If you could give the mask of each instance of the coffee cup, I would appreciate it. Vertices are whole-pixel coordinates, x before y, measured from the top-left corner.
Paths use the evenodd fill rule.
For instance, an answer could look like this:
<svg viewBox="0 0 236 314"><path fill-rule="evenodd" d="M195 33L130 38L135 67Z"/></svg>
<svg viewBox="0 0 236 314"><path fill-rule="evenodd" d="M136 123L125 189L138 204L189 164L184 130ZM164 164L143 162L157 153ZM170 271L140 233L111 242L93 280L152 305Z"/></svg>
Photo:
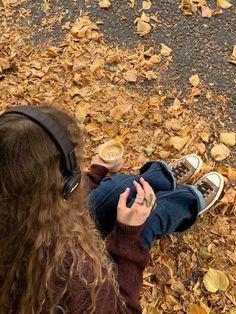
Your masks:
<svg viewBox="0 0 236 314"><path fill-rule="evenodd" d="M123 159L124 149L123 145L119 142L114 140L110 140L112 141L107 142L100 146L99 151L99 155L102 160L107 163L119 162ZM121 164L111 169L112 172L116 172L119 171L122 166L122 164Z"/></svg>

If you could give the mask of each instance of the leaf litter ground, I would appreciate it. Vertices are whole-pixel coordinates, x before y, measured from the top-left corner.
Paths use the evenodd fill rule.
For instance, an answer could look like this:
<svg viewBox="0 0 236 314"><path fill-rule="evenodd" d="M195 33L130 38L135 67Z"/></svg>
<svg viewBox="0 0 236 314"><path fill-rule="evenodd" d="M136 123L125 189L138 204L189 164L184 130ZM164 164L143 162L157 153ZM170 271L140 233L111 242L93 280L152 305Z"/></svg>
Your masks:
<svg viewBox="0 0 236 314"><path fill-rule="evenodd" d="M205 163L200 175L217 168L224 176L226 184L223 197L215 207L201 217L196 225L187 232L171 235L157 242L152 250L151 262L144 274L144 283L141 300L144 313L174 313L178 314L235 313L236 305L236 204L236 170L230 165L235 160L233 152L235 141L235 133L228 133L223 122L218 129L211 123L189 110L189 104L194 103L200 92L209 98L216 97L212 92L195 84L184 99L180 101L178 90L172 89L164 93L156 87L149 96L144 96L136 89L130 89L130 84L136 84L142 88L142 82L154 81L158 84L162 79L162 73L171 67L171 49L164 47L164 54L140 43L135 51L125 51L106 44L99 29L99 23L93 23L88 16L82 14L74 24L66 23L64 27L66 34L64 40L58 45L45 45L40 49L31 44L27 40L31 25L20 26L14 23L14 8L5 0L5 8L1 10L0 61L0 111L18 104L30 104L47 103L69 112L78 119L78 123L85 133L85 168L89 166L89 162L98 145L110 139L116 139L125 145L125 162L122 172L136 173L141 165L151 159L162 159L169 161L191 152L200 154ZM26 17L31 14L22 6L19 12ZM54 22L50 19L44 26L50 28ZM216 156L223 162L219 163L215 161ZM227 149L227 154L222 149L223 144ZM62 14L58 14L55 19L60 19ZM46 11L48 2L44 1ZM146 5L150 5L150 1L146 1Z"/></svg>

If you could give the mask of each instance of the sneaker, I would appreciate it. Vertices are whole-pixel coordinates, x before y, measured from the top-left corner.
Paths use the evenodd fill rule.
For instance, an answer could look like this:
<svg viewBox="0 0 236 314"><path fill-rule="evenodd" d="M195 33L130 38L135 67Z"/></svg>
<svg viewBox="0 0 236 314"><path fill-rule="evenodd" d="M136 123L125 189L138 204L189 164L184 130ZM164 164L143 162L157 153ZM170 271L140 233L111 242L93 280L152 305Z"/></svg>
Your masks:
<svg viewBox="0 0 236 314"><path fill-rule="evenodd" d="M215 203L219 198L222 192L224 185L224 181L223 177L220 173L216 172L210 172L201 178L194 184L196 187L202 194L205 201L205 208L200 211L199 216L201 214L207 210L212 206L215 204Z"/></svg>
<svg viewBox="0 0 236 314"><path fill-rule="evenodd" d="M172 169L172 172L176 180L176 185L178 186L188 182L200 171L203 164L202 160L198 155L194 154L190 154L190 155L185 156L169 164Z"/></svg>

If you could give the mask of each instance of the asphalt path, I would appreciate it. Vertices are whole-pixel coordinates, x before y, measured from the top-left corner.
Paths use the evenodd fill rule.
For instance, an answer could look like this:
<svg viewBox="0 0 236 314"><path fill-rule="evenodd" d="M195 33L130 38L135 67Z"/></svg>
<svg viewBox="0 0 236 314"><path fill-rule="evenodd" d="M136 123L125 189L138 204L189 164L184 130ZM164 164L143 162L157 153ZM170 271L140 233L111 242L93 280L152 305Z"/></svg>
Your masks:
<svg viewBox="0 0 236 314"><path fill-rule="evenodd" d="M134 20L141 15L141 7L142 1L137 1L134 9L130 8L129 0L111 0L112 6L106 10L99 8L98 1L53 0L49 2L50 8L45 14L45 7L37 1L29 0L21 4L24 8L30 10L29 18L33 24L31 40L37 45L41 46L62 41L67 30L62 29L66 22L74 22L81 14L88 13L93 21L102 20L104 24L100 25L106 42L123 49L135 49L140 42L147 47L153 47L156 52L160 51L160 44L164 43L173 50L173 60L168 70L162 73L161 86L164 91L174 89L181 93L180 97L184 98L190 90L189 77L195 74L199 74L203 88L212 90L217 97L210 100L200 96L199 101L190 105L193 111L197 111L208 119L213 120L218 124L219 112L222 120L231 131L236 131L236 66L228 62L231 53L236 42L236 5L235 0L231 0L233 6L220 14L209 18L204 18L199 15L184 16L178 7L181 1L165 0L153 0L151 9L144 11L150 15L156 14L158 19L157 27L144 37L140 37L136 31ZM130 88L137 88L141 94L151 94L156 87L156 81L139 84L130 84ZM62 13L63 17L60 22L54 23L50 28L42 27L43 23ZM214 9L215 1L208 0L209 5ZM28 24L27 18L21 18L22 24ZM219 95L225 100L221 104Z"/></svg>

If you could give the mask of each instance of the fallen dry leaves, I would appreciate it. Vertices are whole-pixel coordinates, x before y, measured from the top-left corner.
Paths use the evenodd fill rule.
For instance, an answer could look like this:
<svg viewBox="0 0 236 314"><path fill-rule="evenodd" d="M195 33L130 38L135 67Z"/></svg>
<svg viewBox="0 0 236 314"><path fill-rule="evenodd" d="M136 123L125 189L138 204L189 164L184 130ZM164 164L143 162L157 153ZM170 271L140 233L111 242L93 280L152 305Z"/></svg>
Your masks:
<svg viewBox="0 0 236 314"><path fill-rule="evenodd" d="M179 7L182 12L184 16L190 16L194 14L197 14L205 18L210 18L214 16L218 15L222 13L222 9L228 9L232 7L232 5L229 1L225 0L215 0L215 4L218 8L217 9L213 8L212 2L208 0L181 0L181 5L180 3Z"/></svg>
<svg viewBox="0 0 236 314"><path fill-rule="evenodd" d="M81 128L87 133L85 139L85 167L88 166L97 146L111 139L119 140L125 147L125 162L122 172L136 173L142 164L152 159L163 159L169 161L188 153L201 153L205 163L199 176L215 168L215 160L210 161L209 149L218 145L227 145L233 150L232 134L226 130L218 130L216 135L212 133L211 125L185 108L185 103L194 102L203 91L198 87L193 87L190 94L183 100L179 99L178 93L163 94L157 87L150 96L142 96L137 91L128 89L131 84L149 80L161 80L159 68L172 54L170 47L163 48L170 56L140 44L135 51L123 51L105 44L97 23L92 23L88 16L82 16L72 25L67 25L68 32L63 42L57 46L48 46L39 50L24 41L25 34L13 24L9 24L5 19L5 12L1 12L2 18L0 41L0 111L8 107L20 104L34 104L45 103L56 106L71 113L76 117ZM214 208L200 218L199 222L186 233L173 234L157 242L151 252L151 261L144 274L144 283L141 300L144 314L165 314L169 313L182 314L213 314L226 313L235 314L236 302L236 251L235 247L236 231L236 187L236 170L227 165L222 165L217 169L225 176L226 184L224 195ZM210 276L211 293L204 286L204 277L211 269L217 272L217 279ZM146 10L152 5L151 1L142 1L142 9ZM229 285L224 284L222 289L222 271L228 279ZM149 14L140 16L140 21L147 23ZM206 1L194 1L199 5L206 5ZM132 6L136 5L136 1L129 1ZM217 287L221 292L212 292ZM208 93L206 97L214 97Z"/></svg>

